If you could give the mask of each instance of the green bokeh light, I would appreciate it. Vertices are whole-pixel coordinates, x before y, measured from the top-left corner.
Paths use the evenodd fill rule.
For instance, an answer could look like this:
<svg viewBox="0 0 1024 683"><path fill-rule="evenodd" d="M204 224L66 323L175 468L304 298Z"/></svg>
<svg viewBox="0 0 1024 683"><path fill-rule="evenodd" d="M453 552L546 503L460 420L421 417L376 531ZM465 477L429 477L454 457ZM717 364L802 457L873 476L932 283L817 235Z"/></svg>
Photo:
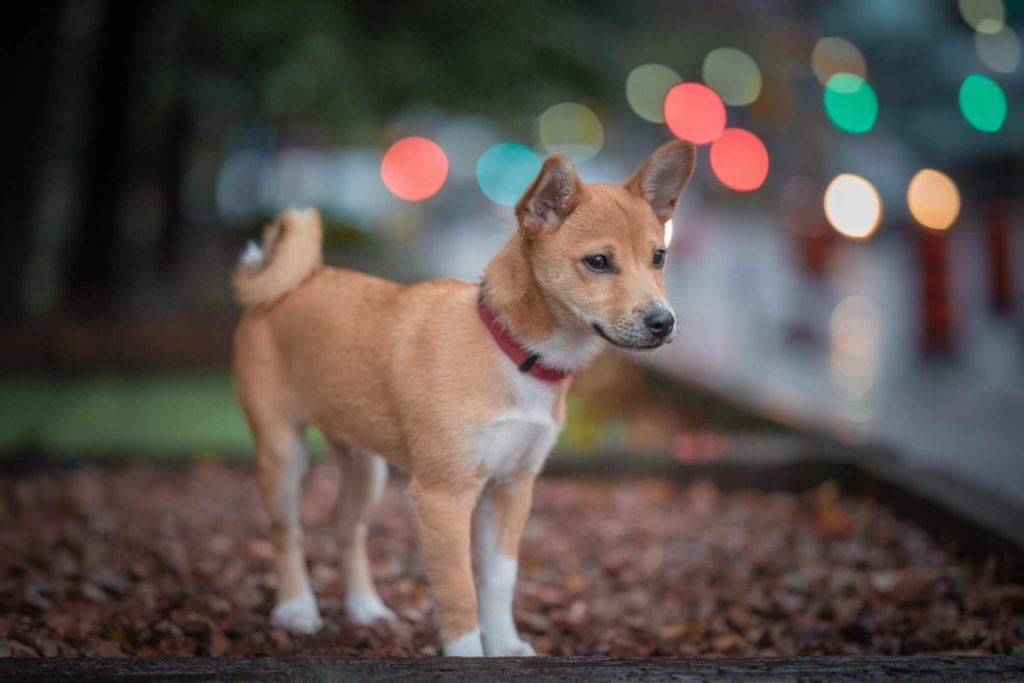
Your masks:
<svg viewBox="0 0 1024 683"><path fill-rule="evenodd" d="M876 122L878 114L878 100L872 87L862 77L849 73L837 73L829 79L824 92L824 105L826 113L834 125L845 132L858 134L868 132Z"/></svg>
<svg viewBox="0 0 1024 683"><path fill-rule="evenodd" d="M996 82L985 76L978 74L970 74L964 80L959 91L959 104L962 114L970 125L983 132L996 132L1001 128L1006 119L1007 113L1007 101L1004 92Z"/></svg>

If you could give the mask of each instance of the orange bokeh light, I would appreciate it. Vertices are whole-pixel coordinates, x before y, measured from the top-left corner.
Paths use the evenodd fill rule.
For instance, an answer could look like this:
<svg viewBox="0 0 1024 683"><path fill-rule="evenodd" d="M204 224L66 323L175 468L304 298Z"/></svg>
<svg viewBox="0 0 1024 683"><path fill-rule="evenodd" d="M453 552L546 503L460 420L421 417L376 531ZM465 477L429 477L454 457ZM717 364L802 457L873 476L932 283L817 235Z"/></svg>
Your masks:
<svg viewBox="0 0 1024 683"><path fill-rule="evenodd" d="M956 220L960 211L960 194L954 181L948 175L933 169L923 169L914 176L909 184L907 196L908 206L914 219L924 227L939 231L947 230Z"/></svg>
<svg viewBox="0 0 1024 683"><path fill-rule="evenodd" d="M663 107L665 121L671 132L678 138L688 140L696 144L708 144L717 138L724 131L726 119L726 110L721 98L711 89L700 83L681 83L670 89L666 95Z"/></svg>
<svg viewBox="0 0 1024 683"><path fill-rule="evenodd" d="M720 182L728 188L738 191L752 191L761 187L766 179L769 168L769 157L765 144L754 134L742 128L730 128L723 131L711 146L710 161L713 172Z"/></svg>
<svg viewBox="0 0 1024 683"><path fill-rule="evenodd" d="M448 159L440 146L433 141L423 137L407 137L396 142L386 151L381 164L381 177L388 190L401 199L408 201L422 201L436 194L444 184L448 171Z"/></svg>

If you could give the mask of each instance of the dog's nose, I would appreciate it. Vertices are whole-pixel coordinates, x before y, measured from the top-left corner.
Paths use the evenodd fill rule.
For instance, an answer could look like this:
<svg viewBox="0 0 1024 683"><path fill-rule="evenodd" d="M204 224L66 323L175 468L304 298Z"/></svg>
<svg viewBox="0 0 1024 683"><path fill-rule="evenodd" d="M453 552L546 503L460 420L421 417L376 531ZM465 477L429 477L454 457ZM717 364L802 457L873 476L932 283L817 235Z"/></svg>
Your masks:
<svg viewBox="0 0 1024 683"><path fill-rule="evenodd" d="M643 322L651 333L658 338L663 338L670 334L673 329L675 321L674 317L671 311L666 307L659 305L650 308L644 315Z"/></svg>

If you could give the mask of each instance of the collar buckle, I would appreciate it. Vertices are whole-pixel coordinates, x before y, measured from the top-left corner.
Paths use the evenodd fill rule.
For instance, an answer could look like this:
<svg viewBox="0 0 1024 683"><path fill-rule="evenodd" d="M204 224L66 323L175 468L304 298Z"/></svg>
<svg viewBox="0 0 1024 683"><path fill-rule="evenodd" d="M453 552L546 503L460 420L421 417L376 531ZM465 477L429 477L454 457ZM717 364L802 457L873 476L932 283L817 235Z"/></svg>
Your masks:
<svg viewBox="0 0 1024 683"><path fill-rule="evenodd" d="M482 288L478 300L478 314L498 346L516 365L519 371L530 375L543 381L552 382L558 382L572 376L572 372L555 369L544 365L539 354L531 353L514 340L497 319L493 312L485 303Z"/></svg>

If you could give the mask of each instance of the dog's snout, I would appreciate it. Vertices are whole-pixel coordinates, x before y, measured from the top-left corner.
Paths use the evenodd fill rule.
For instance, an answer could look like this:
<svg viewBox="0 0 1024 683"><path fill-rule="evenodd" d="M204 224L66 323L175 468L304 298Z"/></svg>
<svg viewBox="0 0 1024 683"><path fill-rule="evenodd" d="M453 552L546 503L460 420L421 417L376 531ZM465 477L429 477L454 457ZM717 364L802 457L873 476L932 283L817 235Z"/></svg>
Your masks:
<svg viewBox="0 0 1024 683"><path fill-rule="evenodd" d="M644 324L653 335L658 338L664 338L673 331L675 319L671 311L665 306L658 305L652 307L645 312L643 319Z"/></svg>

